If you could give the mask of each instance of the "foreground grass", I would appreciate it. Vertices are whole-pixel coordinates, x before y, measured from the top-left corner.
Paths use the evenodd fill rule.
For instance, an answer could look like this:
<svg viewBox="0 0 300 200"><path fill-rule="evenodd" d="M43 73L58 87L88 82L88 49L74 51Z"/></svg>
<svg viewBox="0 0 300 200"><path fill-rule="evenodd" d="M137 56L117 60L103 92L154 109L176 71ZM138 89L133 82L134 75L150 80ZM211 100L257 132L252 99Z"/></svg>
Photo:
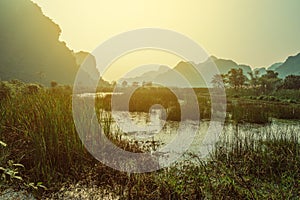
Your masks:
<svg viewBox="0 0 300 200"><path fill-rule="evenodd" d="M113 183L117 186L120 185L121 190L114 191L126 199L202 199L206 198L211 199L298 199L300 196L299 182L300 178L300 159L299 155L300 151L299 136L297 132L288 134L283 130L278 132L270 130L266 130L257 136L249 135L243 136L225 137L219 142L215 151L208 160L205 161L192 154L186 155L183 162L177 163L173 166L154 173L129 175L123 174L125 180L121 181L128 187L122 187L123 184L117 183Z"/></svg>
<svg viewBox="0 0 300 200"><path fill-rule="evenodd" d="M22 163L25 167L26 171L24 172L30 181L43 181L44 184L51 185L52 182L69 179L68 177L79 178L78 170L82 162L92 163L92 158L85 150L76 132L72 117L71 99L70 95L67 91L62 92L51 90L47 91L41 90L31 94L21 94L7 99L1 102L1 110L4 115L1 126L1 140L8 144L8 151L6 156L15 161Z"/></svg>
<svg viewBox="0 0 300 200"><path fill-rule="evenodd" d="M239 135L238 128L234 137L224 137L217 145L216 149L207 160L203 160L192 154L185 155L184 161L177 163L170 167L153 173L135 174L130 174L114 170L98 162L86 151L77 135L72 117L71 102L71 91L65 88L54 88L50 89L40 89L10 97L1 100L1 125L0 140L5 142L7 146L1 147L1 166L7 167L10 159L25 166L19 172L29 182L41 182L50 189L48 191L40 190L34 194L40 197L57 190L64 182L76 182L87 177L100 187L105 187L122 199L260 199L296 199L300 197L300 189L299 185L300 175L300 151L299 136L297 130L289 133L285 130L277 130L267 129L258 134L253 134ZM139 147L110 135L109 138L117 145L129 151L140 152ZM16 187L21 187L18 180L13 182L1 179L1 187L6 187L6 184L12 184ZM99 119L104 121L108 135L109 133L109 120Z"/></svg>
<svg viewBox="0 0 300 200"><path fill-rule="evenodd" d="M0 152L1 156L0 162L0 166L8 170L12 166L11 161L15 163L21 163L24 167L17 169L22 175L22 180L18 179L14 181L20 188L29 183L35 184L41 182L51 190L55 190L59 188L61 183L68 181L77 181L85 177L85 176L97 162L84 147L76 131L73 120L72 111L71 90L68 88L58 87L49 89L38 89L31 92L24 90L16 95L7 96L0 101L0 119L1 121L0 138L7 146L1 146ZM116 137L110 138L115 143L127 150L132 151L138 151L138 147L134 144L130 144ZM1 185L4 186L12 183L11 176L7 179L1 179Z"/></svg>

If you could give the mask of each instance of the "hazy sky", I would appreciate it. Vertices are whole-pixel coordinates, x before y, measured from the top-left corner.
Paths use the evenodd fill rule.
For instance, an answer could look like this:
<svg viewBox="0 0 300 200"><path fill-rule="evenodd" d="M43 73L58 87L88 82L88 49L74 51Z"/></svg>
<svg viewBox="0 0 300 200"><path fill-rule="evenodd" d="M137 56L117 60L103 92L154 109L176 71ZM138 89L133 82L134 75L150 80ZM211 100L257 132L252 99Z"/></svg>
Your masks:
<svg viewBox="0 0 300 200"><path fill-rule="evenodd" d="M287 56L300 52L300 0L205 0L125 0L112 0L108 1L98 0L32 0L42 7L43 12L62 28L61 40L65 41L70 48L76 51L82 50L91 52L101 43L111 37L122 32L138 28L151 27L170 29L186 35L201 45L210 55L214 55L218 57L232 59L241 64L247 64L253 67L268 66L275 62L284 61ZM163 64L171 64L177 59L169 57ZM138 62L131 63L127 60L131 65L142 64Z"/></svg>

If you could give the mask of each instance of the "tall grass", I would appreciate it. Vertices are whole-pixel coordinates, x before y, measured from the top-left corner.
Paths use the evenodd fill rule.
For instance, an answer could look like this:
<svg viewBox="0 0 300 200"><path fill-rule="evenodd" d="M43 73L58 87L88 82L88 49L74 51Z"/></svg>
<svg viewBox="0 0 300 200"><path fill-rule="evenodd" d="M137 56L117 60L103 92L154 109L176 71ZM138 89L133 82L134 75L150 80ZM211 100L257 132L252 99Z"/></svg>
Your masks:
<svg viewBox="0 0 300 200"><path fill-rule="evenodd" d="M295 104L276 102L260 102L251 100L239 99L229 99L227 105L227 120L232 120L241 123L246 122L250 123L265 124L270 122L271 118L284 119L300 119L300 104Z"/></svg>
<svg viewBox="0 0 300 200"><path fill-rule="evenodd" d="M26 167L22 172L30 182L35 182L42 181L47 187L55 189L63 182L68 181L75 181L84 178L98 161L91 156L85 148L77 133L73 119L72 110L72 94L70 88L60 87L47 89L41 89L32 93L27 92L18 94L7 98L1 102L0 114L2 113L0 117L1 123L0 136L0 140L8 144L7 148L1 150L1 165L9 160L13 160L18 163L21 163ZM98 118L99 122L102 126L105 135L115 144L119 147L132 152L141 152L141 148L135 143L122 139L120 133L113 133L111 129L112 118L108 113L105 114L98 112ZM90 120L85 118L85 111L83 106L81 120ZM111 170L106 170L102 173L108 173L104 176L110 177L112 172ZM88 130L85 134L89 135ZM98 166L102 166L101 162Z"/></svg>
<svg viewBox="0 0 300 200"><path fill-rule="evenodd" d="M253 132L250 126L247 134L240 135L238 123L246 121L266 121L280 111L281 107L272 107L268 105L262 108L254 103L248 104L241 102L235 104L229 101L229 112L236 123L235 135L229 136L225 135L218 143L214 152L205 160L200 159L197 155L186 154L184 159L167 168L151 173L131 174L114 170L98 162L87 152L77 134L72 115L71 93L69 89L59 87L50 89L40 89L5 98L0 101L0 125L0 140L8 144L6 151L1 151L1 162L5 162L9 159L13 159L17 163L22 163L25 167L25 174L31 181L43 181L46 186L53 185L69 180L75 180L84 177L88 169L94 181L100 186L110 187L112 191L124 199L273 199L296 199L300 197L299 181L300 177L300 155L299 130L270 129L266 128L258 133ZM99 111L103 104L96 101L96 106L98 113L98 120L104 129L104 134L119 147L131 152L142 152L141 148L135 143L123 140L120 132L113 132L111 128L112 120L109 113ZM200 104L209 105L208 97L198 96ZM265 112L269 113L267 117L261 114ZM298 111L294 111L294 115L298 115ZM292 109L299 109L296 107L288 107Z"/></svg>
<svg viewBox="0 0 300 200"><path fill-rule="evenodd" d="M286 129L276 130L266 128L264 131L254 134L249 129L249 133L244 135L238 135L238 134L230 139L226 138L220 141L216 150L212 156L212 161L214 164L216 169L222 169L232 181L234 181L238 187L243 187L251 199L258 199L266 198L271 199L280 199L299 198L300 189L298 186L298 181L300 177L300 172L299 167L300 163L300 159L299 155L300 151L299 135L298 130L290 130ZM230 191L228 187L225 192L228 196ZM223 194L218 195L222 196Z"/></svg>
<svg viewBox="0 0 300 200"><path fill-rule="evenodd" d="M299 183L300 173L299 167L300 163L299 151L300 152L299 136L297 130L287 132L287 130L273 130L267 128L259 133L252 133L250 129L248 134L241 135L237 133L233 136L229 137L225 136L219 142L215 150L206 161L201 159L196 155L192 154L186 154L184 161L179 162L168 168L152 173L130 175L118 172L117 176L122 177L122 182L121 180L113 182L116 189L114 192L126 199L298 199L300 195Z"/></svg>
<svg viewBox="0 0 300 200"><path fill-rule="evenodd" d="M230 118L228 115L228 119L232 120L238 123L242 123L244 122L251 123L255 123L262 124L267 123L271 120L269 119L270 115L267 109L269 105L265 104L258 104L254 102L244 102L233 100L229 103L227 107L227 111L230 116L231 114Z"/></svg>
<svg viewBox="0 0 300 200"><path fill-rule="evenodd" d="M14 157L24 164L30 173L32 180L41 180L50 183L58 179L63 179L68 174L76 175L76 168L82 164L82 160L91 161L91 157L86 152L76 132L72 117L71 100L70 94L63 94L56 91L40 91L34 94L24 94L8 100L2 105L2 110L6 110L6 115L3 124L4 129L0 136L11 146L11 150Z"/></svg>

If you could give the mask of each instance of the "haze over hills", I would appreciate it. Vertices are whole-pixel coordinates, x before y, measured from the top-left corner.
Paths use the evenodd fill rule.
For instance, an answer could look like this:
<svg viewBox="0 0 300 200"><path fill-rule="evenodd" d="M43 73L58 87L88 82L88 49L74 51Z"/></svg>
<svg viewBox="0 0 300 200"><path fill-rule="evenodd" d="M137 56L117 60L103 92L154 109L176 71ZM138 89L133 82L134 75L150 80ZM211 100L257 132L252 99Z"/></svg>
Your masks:
<svg viewBox="0 0 300 200"><path fill-rule="evenodd" d="M152 79L153 82L163 84L167 86L186 87L190 85L194 87L205 87L206 85L210 85L210 82L215 73L212 69L216 66L221 74L226 73L231 69L234 68L236 69L241 68L243 69L245 75L248 76L248 72L252 72L250 66L244 65L240 65L231 60L219 59L213 56L212 56L204 62L199 64L192 63L190 62L186 62L180 61L173 69L169 69L164 72L159 71L155 73L158 75ZM121 79L126 81L130 83L135 81L139 82L146 74L151 72L147 72L139 77L128 79ZM205 80L206 79L208 83L205 83ZM202 76L207 77L204 79Z"/></svg>
<svg viewBox="0 0 300 200"><path fill-rule="evenodd" d="M279 63L272 64L271 66L266 69L270 70L275 70L280 66L284 63L283 62L279 62Z"/></svg>
<svg viewBox="0 0 300 200"><path fill-rule="evenodd" d="M151 70L144 68L143 67L143 71L147 71L141 74L142 75L137 75L134 71L126 75L127 77L119 79L118 82L120 85L123 81L127 81L130 85L131 84L134 82L138 82L142 83L144 80L144 82L148 82L152 81L158 76L166 72L170 69L168 66L161 65L161 66L157 67L159 68L155 70Z"/></svg>
<svg viewBox="0 0 300 200"><path fill-rule="evenodd" d="M297 55L288 57L286 61L282 63L276 63L267 68L256 68L252 70L250 66L241 64L238 64L232 60L220 59L214 56L212 56L204 62L199 64L194 64L187 62L180 62L172 69L170 69L165 72L156 71L155 73L149 72L137 77L124 79L120 79L123 81L126 80L128 83L137 82L141 83L148 74L157 74L156 77L151 76L153 83L159 83L167 85L165 86L188 87L188 85L182 79L183 77L188 80L193 87L200 87L211 86L211 83L205 83L205 82L201 75L205 75L207 80L211 80L214 74L211 68L216 66L221 74L225 74L232 69L236 69L241 68L243 71L245 76L249 77L249 72L253 72L258 71L258 75L260 76L266 73L267 70L272 70L278 73L280 78L283 78L287 76L292 74L296 75L300 75L300 53ZM201 73L199 75L198 71ZM178 75L181 74L182 76ZM149 81L149 79L146 80Z"/></svg>
<svg viewBox="0 0 300 200"><path fill-rule="evenodd" d="M277 68L283 64L283 62L279 62L279 63L272 64L272 65L266 68L267 67L262 67L253 69L253 72L257 73L258 76L262 76L262 75L267 73L267 70L271 70L276 71Z"/></svg>
<svg viewBox="0 0 300 200"><path fill-rule="evenodd" d="M253 69L253 72L259 76L263 76L262 75L267 73L267 69L264 67L260 67L262 68L257 68Z"/></svg>
<svg viewBox="0 0 300 200"><path fill-rule="evenodd" d="M215 70L211 70L216 66L221 74L227 73L230 69L235 68L235 69L240 68L242 68L246 76L248 72L252 71L250 67L245 65L239 65L233 61L231 60L219 59L214 56L209 57L205 62L198 64L194 65L190 63L185 62L180 62L174 69L184 75L186 79L190 82L193 87L201 87L210 86L212 78L215 74ZM161 74L161 79L168 79L167 76L163 78ZM176 86L176 80L172 85L172 86ZM197 69L193 69L193 65L194 66ZM198 73L200 72L201 74ZM178 80L177 83L178 85Z"/></svg>
<svg viewBox="0 0 300 200"><path fill-rule="evenodd" d="M278 72L280 78L283 78L289 75L300 75L300 53L296 55L288 57L285 62L276 68L275 71Z"/></svg>
<svg viewBox="0 0 300 200"><path fill-rule="evenodd" d="M64 42L59 40L61 30L57 24L43 14L39 6L28 0L0 0L0 24L1 28L0 37L0 80L18 79L28 82L37 82L48 86L51 81L56 81L61 84L73 84L77 72L83 61L87 58L86 62L88 66L86 69L86 80L95 79L99 76L95 59L89 52L80 52L76 53L69 49ZM168 86L185 87L189 85L183 79L187 79L193 87L202 87L207 85L202 76L197 72L199 71L205 76L207 80L211 80L214 74L211 68L216 65L221 74L227 73L231 68L242 68L246 77L251 70L250 66L238 64L231 60L222 59L211 56L209 59L202 63L179 62L176 66L171 66L174 70L166 66L161 66L156 70L149 71L141 75L134 75L118 80L119 83L125 80L129 83L136 82L155 82ZM300 75L300 54L288 57L284 63L276 63L267 68L254 69L259 71L260 76L266 72L266 70L274 70L279 73L279 77L283 78L291 74ZM107 86L108 82L101 82Z"/></svg>
<svg viewBox="0 0 300 200"><path fill-rule="evenodd" d="M258 75L262 75L266 73L267 70L272 70L278 73L278 75L280 78L284 78L289 75L300 75L300 53L294 56L290 56L284 61L286 62L281 62L273 64L269 67L267 68L261 67L263 68L257 68L252 71L258 71Z"/></svg>

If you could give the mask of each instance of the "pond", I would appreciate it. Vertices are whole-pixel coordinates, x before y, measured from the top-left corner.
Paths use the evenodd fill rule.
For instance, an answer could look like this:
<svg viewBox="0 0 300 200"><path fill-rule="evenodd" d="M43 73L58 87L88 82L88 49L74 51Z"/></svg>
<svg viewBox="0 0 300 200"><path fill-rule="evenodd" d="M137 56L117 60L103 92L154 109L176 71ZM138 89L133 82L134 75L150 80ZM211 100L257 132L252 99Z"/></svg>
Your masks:
<svg viewBox="0 0 300 200"><path fill-rule="evenodd" d="M120 95L124 93L121 92L99 92L95 93L86 93L78 94L78 96L83 97L93 97L91 98L99 97L104 98L105 96L112 95Z"/></svg>
<svg viewBox="0 0 300 200"><path fill-rule="evenodd" d="M181 122L175 121L166 121L162 119L163 111L159 109L153 109L150 113L138 112L117 111L109 112L113 119L111 127L111 131L122 135L122 137L132 141L138 142L139 145L151 152L160 154L163 156L175 156L181 154L186 150L201 157L206 156L214 147L216 142L221 139L233 137L240 137L249 136L253 138L260 136L263 134L274 133L283 131L288 134L300 133L300 121L282 120L273 119L271 123L262 125L263 124L256 124L244 123L242 124L226 123L221 127L219 122L204 120L198 122L190 120L186 120ZM212 135L212 133L208 131L210 127L221 128L215 132L218 135Z"/></svg>

